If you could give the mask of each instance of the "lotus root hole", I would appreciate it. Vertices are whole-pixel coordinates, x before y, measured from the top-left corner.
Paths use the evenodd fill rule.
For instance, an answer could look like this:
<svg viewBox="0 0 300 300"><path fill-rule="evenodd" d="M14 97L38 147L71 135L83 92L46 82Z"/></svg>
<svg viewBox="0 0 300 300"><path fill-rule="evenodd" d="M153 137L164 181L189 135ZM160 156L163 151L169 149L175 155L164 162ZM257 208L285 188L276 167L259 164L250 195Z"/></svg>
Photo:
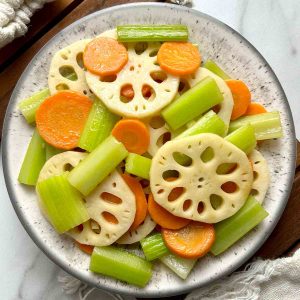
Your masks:
<svg viewBox="0 0 300 300"><path fill-rule="evenodd" d="M117 204L121 204L122 203L122 199L112 194L107 192L103 192L102 194L101 192L100 199L105 201L109 203Z"/></svg>
<svg viewBox="0 0 300 300"><path fill-rule="evenodd" d="M145 84L142 86L142 90L141 90L143 98L147 101L152 101L156 98L156 94L155 90L149 85Z"/></svg>
<svg viewBox="0 0 300 300"><path fill-rule="evenodd" d="M78 65L81 69L85 69L83 61L83 54L84 53L80 52L76 55L76 61Z"/></svg>
<svg viewBox="0 0 300 300"><path fill-rule="evenodd" d="M135 93L132 84L126 84L122 86L120 90L120 99L123 103L127 103L131 102L135 95Z"/></svg>
<svg viewBox="0 0 300 300"><path fill-rule="evenodd" d="M74 167L69 163L68 163L64 165L63 168L65 172L67 171L71 171Z"/></svg>
<svg viewBox="0 0 300 300"><path fill-rule="evenodd" d="M102 215L105 220L110 223L114 224L118 224L119 222L117 218L112 214L106 211L105 211L101 213L103 214Z"/></svg>
<svg viewBox="0 0 300 300"><path fill-rule="evenodd" d="M159 148L160 147L166 143L167 142L171 140L171 134L170 132L166 132L162 134L157 140L156 144Z"/></svg>
<svg viewBox="0 0 300 300"><path fill-rule="evenodd" d="M148 47L148 43L144 42L139 42L135 44L134 49L136 54L140 55L145 52L145 51Z"/></svg>
<svg viewBox="0 0 300 300"><path fill-rule="evenodd" d="M203 202L199 202L197 208L198 215L199 214L201 214L204 210L204 203Z"/></svg>
<svg viewBox="0 0 300 300"><path fill-rule="evenodd" d="M214 157L215 156L214 151L211 147L207 147L202 153L200 157L201 160L205 163L206 163L212 160Z"/></svg>
<svg viewBox="0 0 300 300"><path fill-rule="evenodd" d="M212 108L212 109L216 114L220 112L221 108L221 106L222 105L218 104L213 107Z"/></svg>
<svg viewBox="0 0 300 300"><path fill-rule="evenodd" d="M152 50L149 54L149 57L153 57L157 56L158 50L157 48L156 50Z"/></svg>
<svg viewBox="0 0 300 300"><path fill-rule="evenodd" d="M253 179L256 180L257 179L259 175L257 171L253 171Z"/></svg>
<svg viewBox="0 0 300 300"><path fill-rule="evenodd" d="M149 126L150 124L151 128L156 129L158 129L164 126L165 124L165 123L164 119L160 116L154 116L156 117L152 117L149 123Z"/></svg>
<svg viewBox="0 0 300 300"><path fill-rule="evenodd" d="M79 78L78 77L73 67L71 66L62 66L59 68L59 72L61 76L70 80L75 81Z"/></svg>
<svg viewBox="0 0 300 300"><path fill-rule="evenodd" d="M188 199L184 201L183 206L183 210L186 211L190 208L192 204L192 200L190 199Z"/></svg>
<svg viewBox="0 0 300 300"><path fill-rule="evenodd" d="M176 170L166 170L168 171L164 171L162 175L163 179L166 181L173 181L179 178L180 175L178 171Z"/></svg>
<svg viewBox="0 0 300 300"><path fill-rule="evenodd" d="M182 166L187 167L191 166L193 162L192 158L185 154L180 152L173 152L173 157L176 162L177 163Z"/></svg>
<svg viewBox="0 0 300 300"><path fill-rule="evenodd" d="M238 164L234 163L224 163L219 165L216 171L216 173L220 175L229 174L233 173L237 168L238 166Z"/></svg>
<svg viewBox="0 0 300 300"><path fill-rule="evenodd" d="M230 181L228 181L224 183L221 186L221 188L224 192L229 193L233 193L237 191L238 189L238 185L234 182Z"/></svg>
<svg viewBox="0 0 300 300"><path fill-rule="evenodd" d="M176 187L172 189L168 196L168 201L171 202L176 200L185 192L185 188L181 187Z"/></svg>
<svg viewBox="0 0 300 300"><path fill-rule="evenodd" d="M160 83L164 82L167 78L167 76L165 72L161 71L154 71L150 73L150 76L155 82Z"/></svg>
<svg viewBox="0 0 300 300"><path fill-rule="evenodd" d="M210 197L210 203L213 209L216 210L220 208L223 202L223 198L220 196L215 194L211 194Z"/></svg>
<svg viewBox="0 0 300 300"><path fill-rule="evenodd" d="M101 228L99 224L99 223L92 219L90 219L90 227L93 232L97 234L100 234L101 230Z"/></svg>
<svg viewBox="0 0 300 300"><path fill-rule="evenodd" d="M250 193L252 196L257 196L259 193L257 189L252 189Z"/></svg>
<svg viewBox="0 0 300 300"><path fill-rule="evenodd" d="M65 90L69 90L70 89L68 85L63 83L59 83L61 84L56 85L56 90L58 91Z"/></svg>

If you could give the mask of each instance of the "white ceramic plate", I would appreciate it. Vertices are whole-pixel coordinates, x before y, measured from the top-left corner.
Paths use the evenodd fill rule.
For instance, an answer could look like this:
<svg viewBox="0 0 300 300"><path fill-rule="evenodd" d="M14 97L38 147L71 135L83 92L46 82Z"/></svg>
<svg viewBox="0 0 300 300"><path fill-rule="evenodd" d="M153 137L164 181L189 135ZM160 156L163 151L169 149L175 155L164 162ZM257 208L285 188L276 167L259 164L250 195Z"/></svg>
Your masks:
<svg viewBox="0 0 300 300"><path fill-rule="evenodd" d="M3 132L3 165L6 183L11 200L17 214L28 233L39 247L56 263L68 272L89 284L115 292L130 294L142 297L160 297L183 293L208 283L233 271L250 258L262 244L273 230L283 211L290 193L295 163L295 136L292 118L287 100L277 79L270 67L254 47L235 31L226 25L202 13L186 8L164 4L132 4L123 6L117 6L94 13L73 23L54 37L44 46L27 67L15 88L8 107ZM17 108L17 103L47 85L47 76L51 57L58 50L80 39L93 37L108 29L113 28L119 24L139 24L137 23L158 24L186 24L189 28L190 40L199 44L203 59L211 58L219 63L230 74L235 78L239 78L245 81L251 90L253 100L261 102L268 110L280 110L284 136L281 140L271 140L263 143L261 149L269 164L271 173L271 185L264 202L264 206L270 215L253 231L222 255L215 257L208 255L200 260L186 281L180 279L170 271L160 264L155 264L153 276L149 284L143 290L113 279L93 274L88 270L89 264L89 257L76 248L71 240L64 235L59 236L40 213L34 189L19 184L17 180L19 170L32 133L32 127L27 125Z"/></svg>

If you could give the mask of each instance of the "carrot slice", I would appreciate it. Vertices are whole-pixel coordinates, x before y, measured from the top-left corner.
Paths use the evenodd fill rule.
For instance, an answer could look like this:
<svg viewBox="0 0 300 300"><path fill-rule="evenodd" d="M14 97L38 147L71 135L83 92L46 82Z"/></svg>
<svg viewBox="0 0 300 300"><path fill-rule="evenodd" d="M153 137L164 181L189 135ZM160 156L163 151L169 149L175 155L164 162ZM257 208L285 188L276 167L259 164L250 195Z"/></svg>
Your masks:
<svg viewBox="0 0 300 300"><path fill-rule="evenodd" d="M129 85L124 85L121 89L121 96L123 96L127 98L128 99L132 100L134 97L134 91L131 85L127 84ZM149 96L149 93L151 93L151 89L148 85L144 85L142 88L142 92L143 96Z"/></svg>
<svg viewBox="0 0 300 300"><path fill-rule="evenodd" d="M36 113L36 124L40 135L45 141L56 148L68 150L72 149L76 147L88 116L90 110L92 106L92 102L88 97L76 92L70 91L62 91L47 98L39 107Z"/></svg>
<svg viewBox="0 0 300 300"><path fill-rule="evenodd" d="M159 225L163 228L174 229L179 229L185 226L192 221L190 221L190 220L175 216L162 207L156 202L155 201L152 194L151 193L148 197L148 211L152 219Z"/></svg>
<svg viewBox="0 0 300 300"><path fill-rule="evenodd" d="M135 229L145 220L147 213L147 201L142 187L139 181L131 176L127 174L123 174L122 176L124 180L134 194L135 195L136 205L136 212L134 220L130 228L130 230L134 230Z"/></svg>
<svg viewBox="0 0 300 300"><path fill-rule="evenodd" d="M264 106L263 106L260 104L255 102L251 102L248 107L246 111L245 115L252 115L259 114L267 112L267 111Z"/></svg>
<svg viewBox="0 0 300 300"><path fill-rule="evenodd" d="M231 79L229 80L225 80L225 81L227 85L230 89L233 97L234 103L233 109L231 117L231 120L234 120L245 114L250 103L251 99L251 94L248 88L244 82L240 80L237 80Z"/></svg>
<svg viewBox="0 0 300 300"><path fill-rule="evenodd" d="M75 245L81 250L86 253L90 255L92 254L94 247L94 246L84 244L78 243L80 242L75 241Z"/></svg>
<svg viewBox="0 0 300 300"><path fill-rule="evenodd" d="M201 57L198 48L194 45L188 42L165 42L160 48L157 55L157 60L161 68L167 72L171 74L179 76L182 75L186 75L194 73L199 67L201 62Z"/></svg>
<svg viewBox="0 0 300 300"><path fill-rule="evenodd" d="M99 37L92 40L86 47L83 54L83 58L84 66L91 72L103 76L115 75L125 66L128 60L128 55L127 50L124 45L120 43L116 40L112 38L104 37Z"/></svg>
<svg viewBox="0 0 300 300"><path fill-rule="evenodd" d="M122 142L128 151L133 153L142 154L146 152L148 148L150 141L150 136L149 131L145 124L139 120L131 119L123 119L118 122L114 127L112 131L112 135L119 141Z"/></svg>
<svg viewBox="0 0 300 300"><path fill-rule="evenodd" d="M172 252L182 257L187 258L198 258L203 256L208 253L213 244L215 240L215 231L213 225L205 223L197 222L193 221L185 227L178 230L173 230L162 228L161 232L166 245L170 250Z"/></svg>

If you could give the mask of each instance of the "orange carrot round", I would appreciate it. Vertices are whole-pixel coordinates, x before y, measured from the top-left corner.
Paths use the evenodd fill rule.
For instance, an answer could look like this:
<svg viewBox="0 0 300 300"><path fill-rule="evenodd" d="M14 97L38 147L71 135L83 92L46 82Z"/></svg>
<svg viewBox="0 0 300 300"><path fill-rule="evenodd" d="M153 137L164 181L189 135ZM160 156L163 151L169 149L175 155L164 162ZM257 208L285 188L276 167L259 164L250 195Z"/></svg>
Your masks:
<svg viewBox="0 0 300 300"><path fill-rule="evenodd" d="M133 119L123 119L118 122L114 127L112 131L112 135L119 141L122 142L128 151L133 153L142 154L146 152L148 148L150 141L150 136L149 131L145 124L139 120Z"/></svg>
<svg viewBox="0 0 300 300"><path fill-rule="evenodd" d="M255 102L251 102L248 107L246 111L245 115L254 115L264 113L268 111L260 104Z"/></svg>
<svg viewBox="0 0 300 300"><path fill-rule="evenodd" d="M233 97L234 103L233 109L231 117L231 120L234 120L245 114L250 103L251 99L251 94L248 88L244 82L240 80L239 80L230 79L225 81L227 85L230 89Z"/></svg>
<svg viewBox="0 0 300 300"><path fill-rule="evenodd" d="M75 245L81 250L86 253L90 255L92 254L94 247L94 246L84 244L78 243L80 242L75 241Z"/></svg>
<svg viewBox="0 0 300 300"><path fill-rule="evenodd" d="M134 220L130 228L130 230L134 230L135 229L145 220L147 213L147 201L142 187L138 180L127 174L123 174L122 176L124 180L134 194L135 195L136 205L136 212Z"/></svg>
<svg viewBox="0 0 300 300"><path fill-rule="evenodd" d="M162 228L161 232L166 245L170 250L172 252L182 257L192 259L201 257L208 253L213 244L215 240L215 231L213 225L205 223L197 222L193 221L185 227L178 230L173 230Z"/></svg>
<svg viewBox="0 0 300 300"><path fill-rule="evenodd" d="M116 40L112 38L104 37L99 37L92 40L86 47L83 54L83 58L84 66L91 72L97 74L101 76L107 76L117 74L126 64L128 60L128 55L127 50L124 45L120 43Z"/></svg>
<svg viewBox="0 0 300 300"><path fill-rule="evenodd" d="M179 229L185 226L189 223L190 223L190 220L175 216L162 207L156 202L155 201L152 194L150 194L148 198L148 211L152 219L159 225L163 228L174 229Z"/></svg>
<svg viewBox="0 0 300 300"><path fill-rule="evenodd" d="M160 48L157 55L157 59L159 64L162 69L171 74L178 76L191 74L195 72L199 68L201 61L201 57L198 48L194 45L188 42L165 42Z"/></svg>
<svg viewBox="0 0 300 300"><path fill-rule="evenodd" d="M57 148L67 150L73 149L77 146L81 133L83 129L93 102L88 97L76 92L68 91L62 91L47 98L39 107L36 113L36 123L39 133L44 140L51 145Z"/></svg>

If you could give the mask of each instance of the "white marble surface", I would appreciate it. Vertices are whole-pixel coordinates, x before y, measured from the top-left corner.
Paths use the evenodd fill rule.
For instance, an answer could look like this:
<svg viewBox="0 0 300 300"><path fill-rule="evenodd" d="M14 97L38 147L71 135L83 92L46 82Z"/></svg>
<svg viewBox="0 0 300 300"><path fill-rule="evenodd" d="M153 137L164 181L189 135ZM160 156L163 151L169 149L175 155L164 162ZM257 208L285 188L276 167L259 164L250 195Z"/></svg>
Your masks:
<svg viewBox="0 0 300 300"><path fill-rule="evenodd" d="M284 89L289 100L296 126L297 137L300 138L300 53L300 0L211 0L194 0L194 8L213 16L219 19L234 28L242 34L262 53L277 75ZM57 280L57 276L60 271L35 245L29 237L18 220L9 200L5 186L2 171L0 171L0 192L1 196L0 207L0 226L1 230L0 265L1 276L0 285L0 298L5 300L18 299L28 300L77 299L77 296L68 296L64 295Z"/></svg>

